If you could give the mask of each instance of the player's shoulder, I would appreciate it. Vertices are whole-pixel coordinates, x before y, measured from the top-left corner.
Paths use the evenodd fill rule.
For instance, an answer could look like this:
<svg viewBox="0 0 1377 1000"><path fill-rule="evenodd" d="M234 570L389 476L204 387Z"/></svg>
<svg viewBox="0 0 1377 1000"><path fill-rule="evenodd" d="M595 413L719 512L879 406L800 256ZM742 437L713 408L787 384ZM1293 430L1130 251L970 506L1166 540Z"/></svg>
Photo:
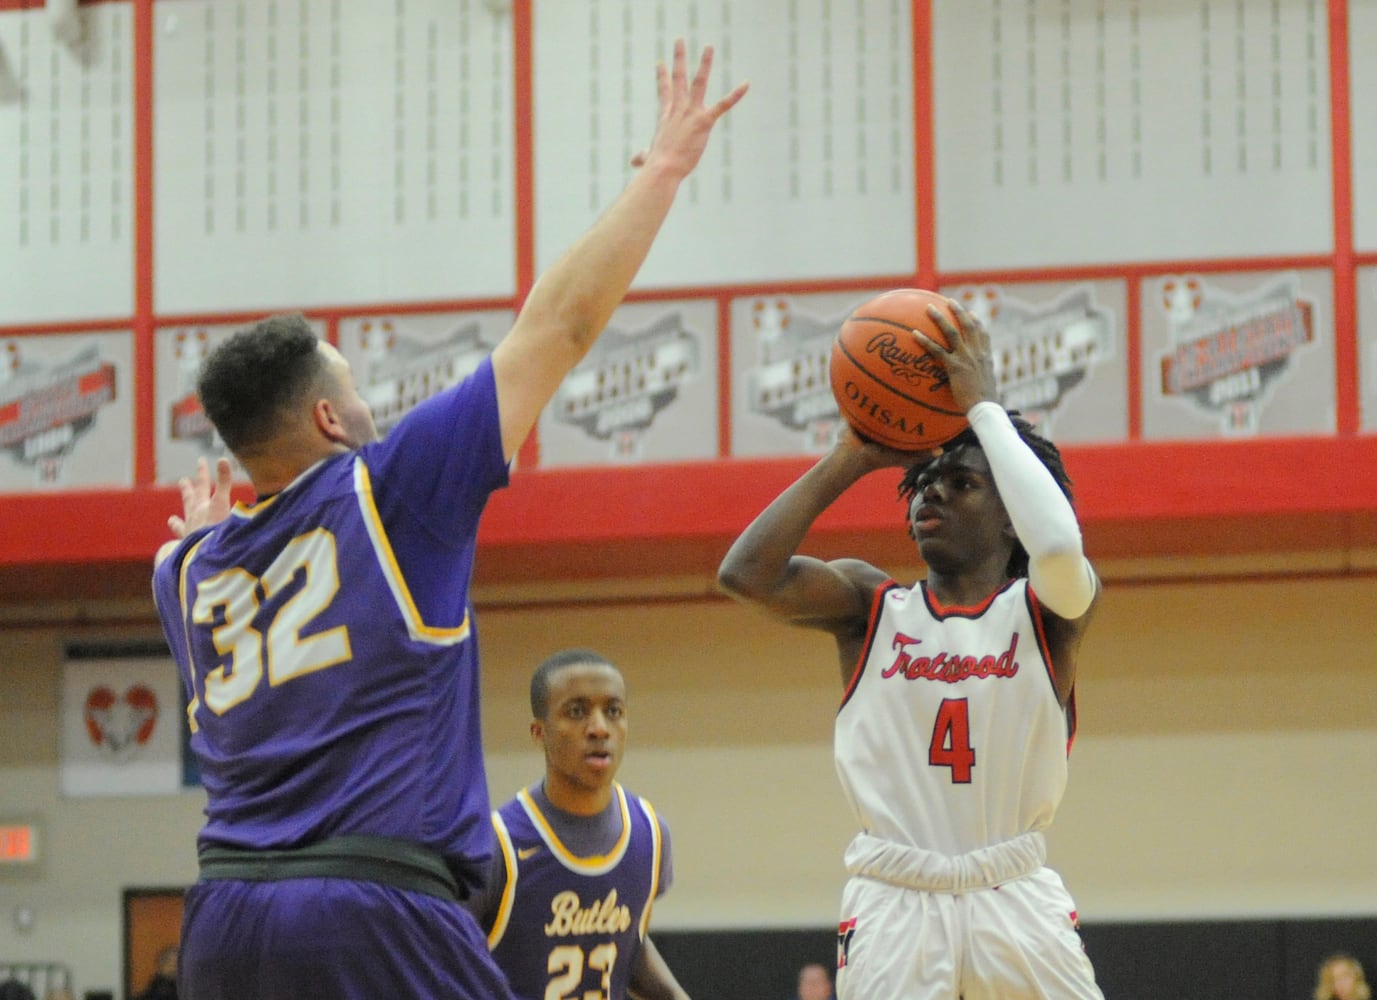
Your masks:
<svg viewBox="0 0 1377 1000"><path fill-rule="evenodd" d="M828 562L828 568L834 573L841 577L857 596L860 605L857 616L860 620L858 625L868 618L873 609L876 596L888 587L894 586L895 582L888 572L864 560L853 558L840 558Z"/></svg>
<svg viewBox="0 0 1377 1000"><path fill-rule="evenodd" d="M375 443L370 443L357 450L341 452L322 459L306 470L280 494L288 499L309 502L324 495L354 492L358 487L361 473L366 482L369 474L369 451Z"/></svg>
<svg viewBox="0 0 1377 1000"><path fill-rule="evenodd" d="M924 603L924 585L921 580L910 585L906 584L884 574L883 578L872 581L868 592L870 613L872 617L878 613L882 613L886 607L902 607L912 601L920 605Z"/></svg>
<svg viewBox="0 0 1377 1000"><path fill-rule="evenodd" d="M639 810L648 821L656 825L663 831L667 830L668 825L664 816L649 799L629 789L622 788L628 805L628 809L634 811Z"/></svg>
<svg viewBox="0 0 1377 1000"><path fill-rule="evenodd" d="M220 526L216 525L207 525L187 533L184 537L167 541L159 548L154 561L154 575L155 583L160 577L169 576L174 577L179 574L188 554L203 543Z"/></svg>
<svg viewBox="0 0 1377 1000"><path fill-rule="evenodd" d="M498 403L497 380L490 353L482 357L467 375L403 413L381 441L385 447L389 440L403 440L414 430L436 430L448 433L452 431L455 419L466 419L485 412L496 412Z"/></svg>
<svg viewBox="0 0 1377 1000"><path fill-rule="evenodd" d="M829 561L828 565L835 572L840 574L854 586L865 589L873 590L891 580L887 572L862 559L845 557Z"/></svg>
<svg viewBox="0 0 1377 1000"><path fill-rule="evenodd" d="M512 819L525 818L527 814L519 794L514 795L493 809L493 817L499 817L510 826Z"/></svg>

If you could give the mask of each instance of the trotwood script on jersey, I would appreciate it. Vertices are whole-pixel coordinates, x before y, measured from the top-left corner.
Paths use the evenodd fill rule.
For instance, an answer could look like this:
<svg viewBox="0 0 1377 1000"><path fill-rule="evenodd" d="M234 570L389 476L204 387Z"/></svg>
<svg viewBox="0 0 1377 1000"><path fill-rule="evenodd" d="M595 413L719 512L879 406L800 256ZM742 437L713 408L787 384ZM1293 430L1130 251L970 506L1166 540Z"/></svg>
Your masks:
<svg viewBox="0 0 1377 1000"><path fill-rule="evenodd" d="M618 904L617 888L612 888L604 899L594 902L590 907L582 907L577 893L570 891L559 892L551 901L552 921L543 927L547 937L593 934L611 934L625 931L631 924L631 914L628 906Z"/></svg>
<svg viewBox="0 0 1377 1000"><path fill-rule="evenodd" d="M882 678L899 677L906 680L923 679L953 683L969 678L993 678L1012 677L1019 671L1019 665L1014 658L1019 639L1019 633L1013 632L1008 648L997 656L987 655L980 657L943 651L931 656L916 656L914 648L922 644L922 640L896 632L891 648L898 651L895 661L881 673Z"/></svg>

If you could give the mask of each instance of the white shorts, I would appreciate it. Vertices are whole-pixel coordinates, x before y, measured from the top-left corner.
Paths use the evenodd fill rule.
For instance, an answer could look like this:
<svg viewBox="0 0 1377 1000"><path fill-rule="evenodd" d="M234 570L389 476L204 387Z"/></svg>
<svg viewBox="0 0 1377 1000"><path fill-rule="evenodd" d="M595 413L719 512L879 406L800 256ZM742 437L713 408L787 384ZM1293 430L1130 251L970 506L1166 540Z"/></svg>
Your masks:
<svg viewBox="0 0 1377 1000"><path fill-rule="evenodd" d="M839 939L837 990L839 1000L1078 1000L1104 1000L1075 924L1074 902L1055 871L1042 867L1030 874L993 887L957 893L922 891L863 877L850 878L843 893Z"/></svg>

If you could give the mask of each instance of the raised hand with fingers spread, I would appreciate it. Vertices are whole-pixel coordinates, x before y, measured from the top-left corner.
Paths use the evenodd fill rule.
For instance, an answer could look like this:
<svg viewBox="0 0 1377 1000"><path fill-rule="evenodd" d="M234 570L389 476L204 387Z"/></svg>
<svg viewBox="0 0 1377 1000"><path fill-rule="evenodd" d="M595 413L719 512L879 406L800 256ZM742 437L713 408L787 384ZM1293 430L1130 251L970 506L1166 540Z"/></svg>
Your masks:
<svg viewBox="0 0 1377 1000"><path fill-rule="evenodd" d="M198 460L197 469L193 477L182 477L178 483L184 514L168 516L168 526L175 538L180 539L200 528L219 523L227 517L233 503L231 495L232 475L231 462L222 456L216 460L215 477L212 482L208 461L203 457Z"/></svg>
<svg viewBox="0 0 1377 1000"><path fill-rule="evenodd" d="M657 64L660 111L658 126L650 147L635 154L630 162L636 167L663 163L666 168L685 176L695 168L705 148L712 129L718 119L739 102L749 88L749 82L739 83L729 94L710 106L704 105L714 54L713 47L707 46L702 52L698 68L690 84L687 78L687 52L684 40L675 41L672 71L667 69L662 61Z"/></svg>

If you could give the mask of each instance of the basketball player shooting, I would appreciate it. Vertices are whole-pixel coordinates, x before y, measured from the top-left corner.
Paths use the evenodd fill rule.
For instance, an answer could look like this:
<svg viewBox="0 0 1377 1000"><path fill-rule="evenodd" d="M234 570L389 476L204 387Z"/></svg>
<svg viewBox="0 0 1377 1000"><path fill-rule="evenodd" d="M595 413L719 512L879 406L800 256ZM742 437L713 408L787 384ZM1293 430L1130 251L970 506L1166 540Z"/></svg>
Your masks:
<svg viewBox="0 0 1377 1000"><path fill-rule="evenodd" d="M835 725L834 752L841 781L860 830L845 853L849 879L842 896L837 982L839 999L965 1000L1102 997L1079 937L1074 902L1057 874L1045 866L1045 834L1066 786L1068 753L1074 736L1077 654L1101 588L1086 556L1058 449L998 403L989 336L975 316L952 302L954 322L934 307L927 310L951 349L916 331L914 338L944 366L970 426L935 453L898 452L865 442L845 427L833 449L767 507L732 545L718 572L722 589L786 622L832 633L838 649L844 694ZM863 476L896 466L905 469L898 492L908 506L908 527L926 566L926 578L907 588L859 559L821 561L798 552L816 518Z"/></svg>

